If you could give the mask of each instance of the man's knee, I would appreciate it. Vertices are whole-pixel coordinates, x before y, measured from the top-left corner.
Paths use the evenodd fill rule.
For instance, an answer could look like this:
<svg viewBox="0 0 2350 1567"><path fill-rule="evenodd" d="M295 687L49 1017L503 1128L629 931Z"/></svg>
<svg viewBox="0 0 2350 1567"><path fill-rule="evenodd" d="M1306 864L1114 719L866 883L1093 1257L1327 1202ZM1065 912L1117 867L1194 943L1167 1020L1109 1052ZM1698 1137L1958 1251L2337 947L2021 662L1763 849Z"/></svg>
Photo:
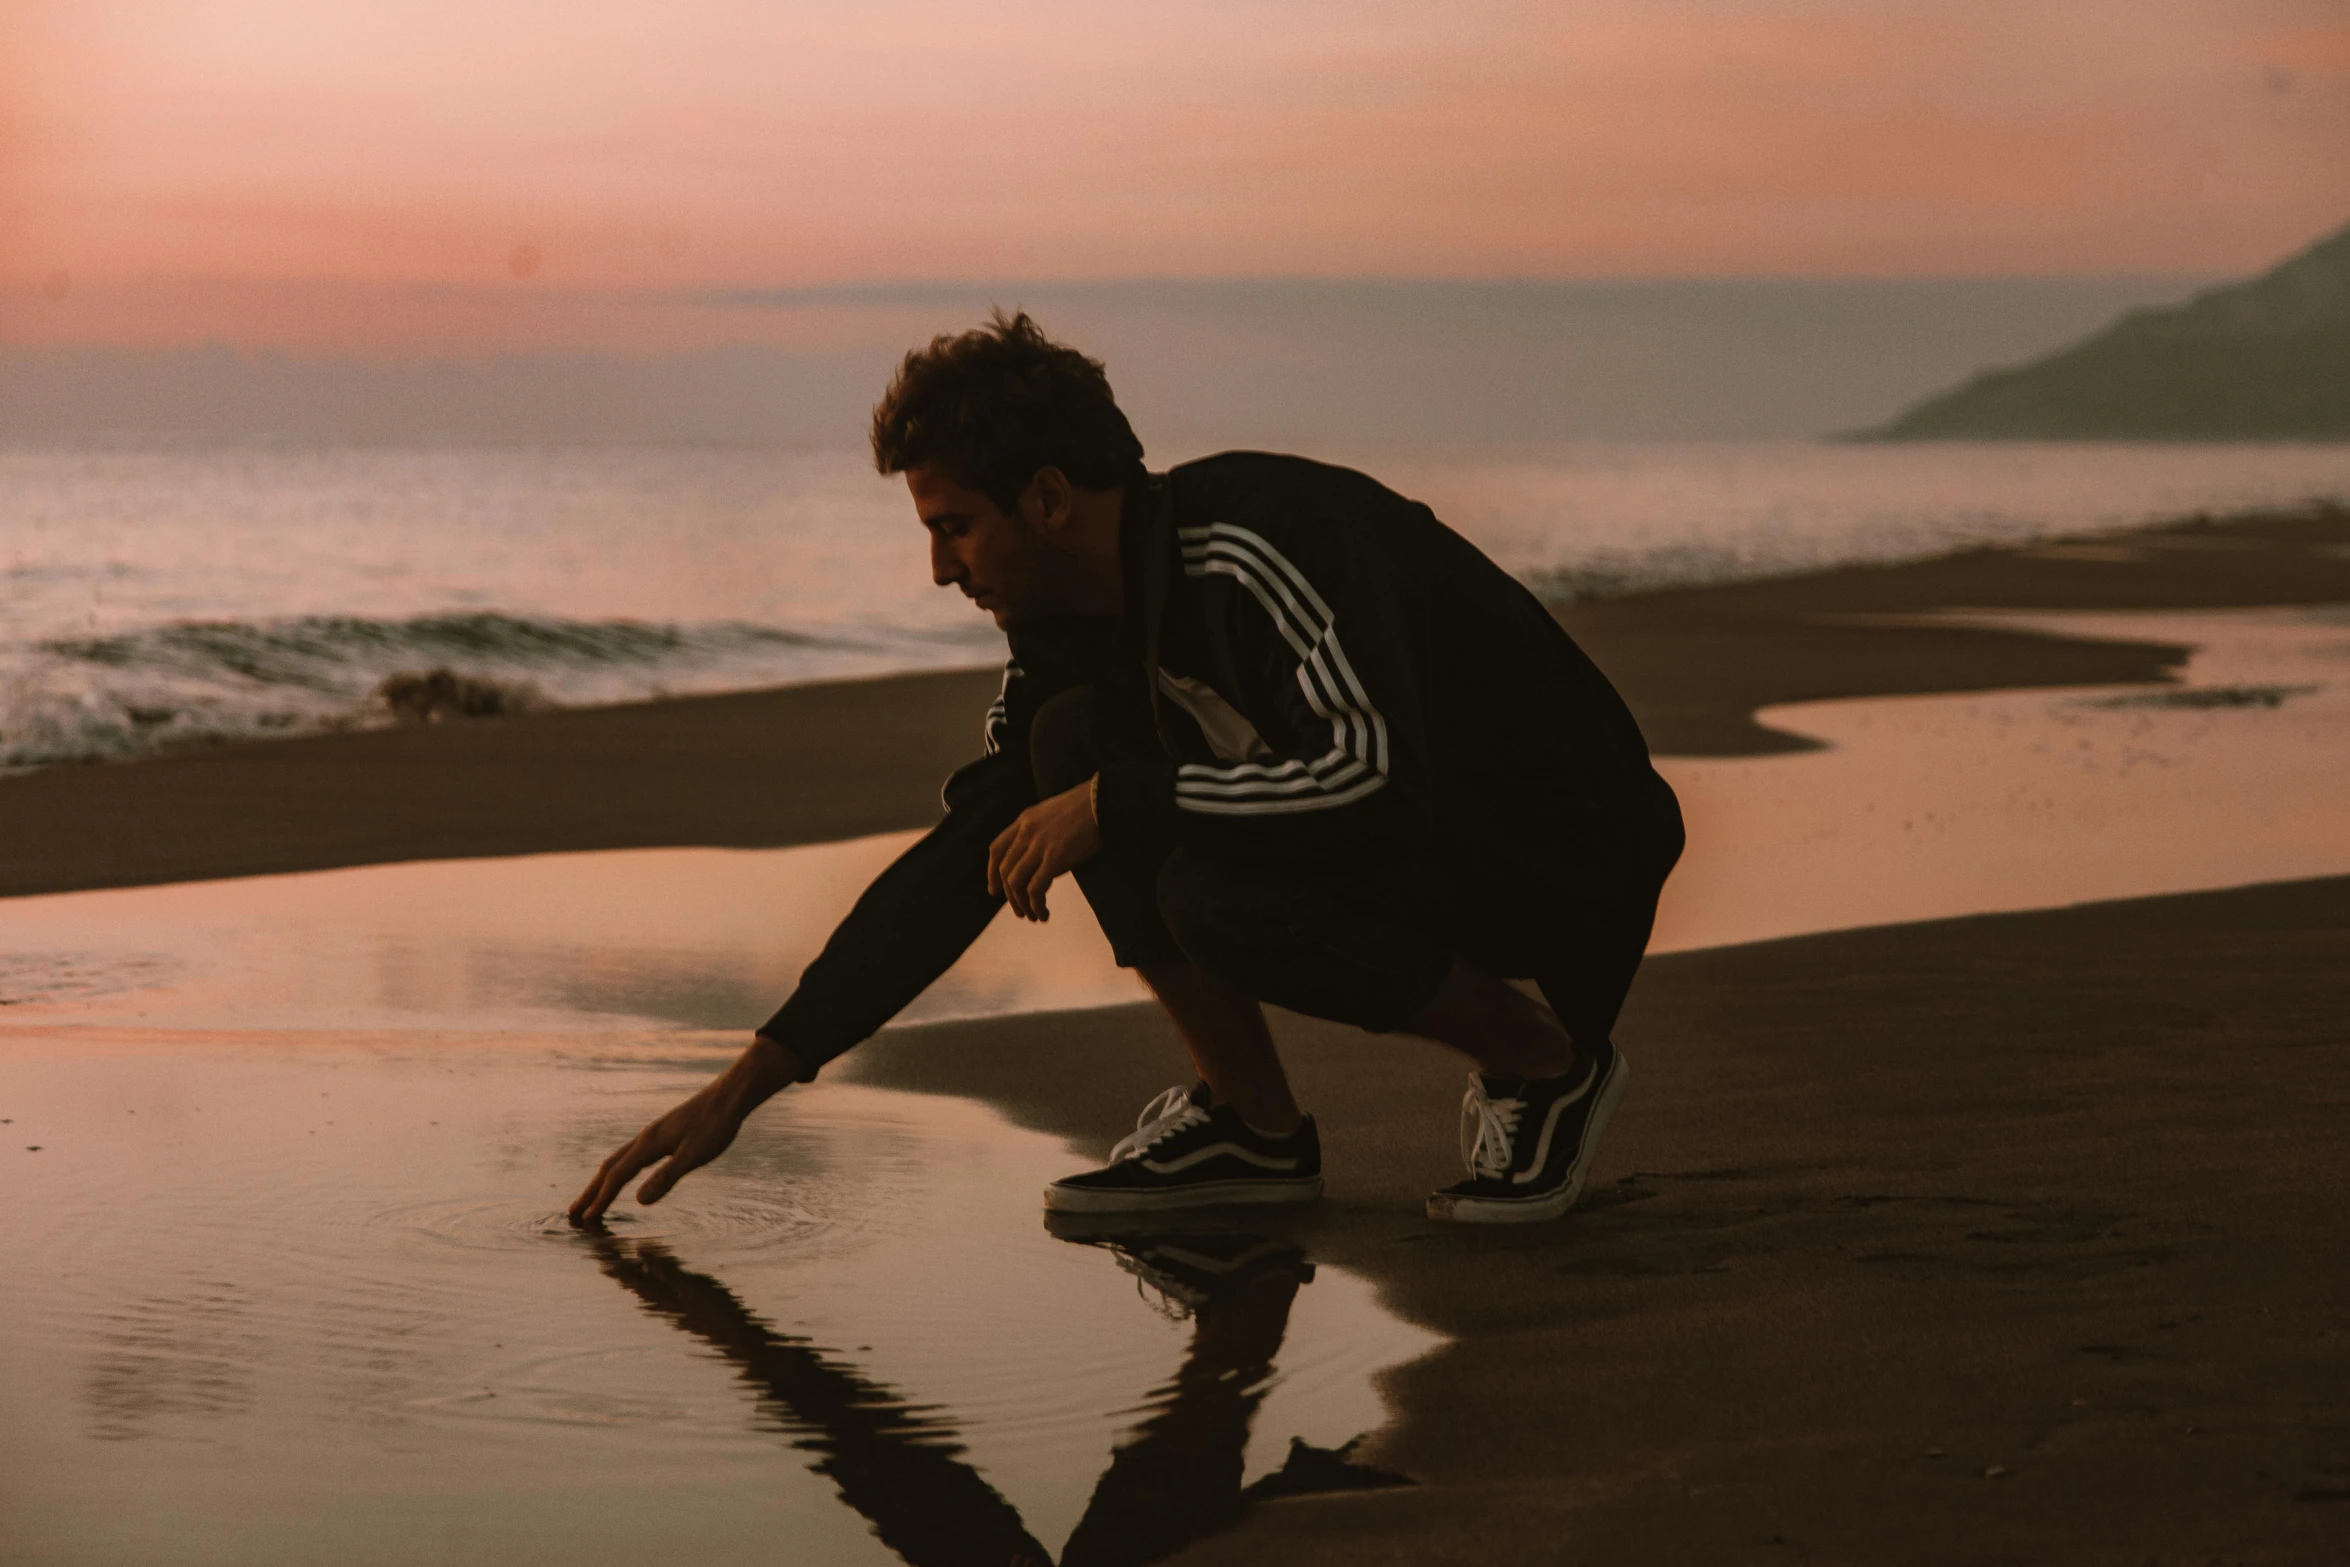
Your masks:
<svg viewBox="0 0 2350 1567"><path fill-rule="evenodd" d="M1033 777L1039 799L1061 793L1089 779L1098 769L1094 729L1093 692L1083 686L1058 693L1039 706L1030 730L1030 755Z"/></svg>

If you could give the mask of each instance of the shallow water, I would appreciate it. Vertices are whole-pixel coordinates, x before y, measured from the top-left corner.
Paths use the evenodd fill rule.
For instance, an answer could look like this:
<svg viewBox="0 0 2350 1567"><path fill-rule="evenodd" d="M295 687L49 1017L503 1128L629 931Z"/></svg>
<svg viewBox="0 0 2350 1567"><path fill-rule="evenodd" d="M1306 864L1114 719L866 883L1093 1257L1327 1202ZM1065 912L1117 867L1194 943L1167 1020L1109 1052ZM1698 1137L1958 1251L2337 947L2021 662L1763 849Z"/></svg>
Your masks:
<svg viewBox="0 0 2350 1567"><path fill-rule="evenodd" d="M1765 710L1761 721L1830 748L1763 758L1666 761L1690 825L1691 846L1660 907L1656 950L1709 946L1824 930L2350 873L2350 610L2179 613L1975 614L1947 618L2059 634L2194 646L2177 684L1805 703Z"/></svg>
<svg viewBox="0 0 2350 1567"><path fill-rule="evenodd" d="M18 1032L0 1056L12 1263L0 1276L2 1559L46 1562L795 1561L965 1560L926 1547L933 1535L1047 1542L1058 1560L1151 1560L1183 1543L1164 1519L1130 1505L1135 1485L1190 1486L1180 1517L1212 1526L1258 1491L1300 1478L1291 1439L1322 1449L1320 1485L1377 1479L1326 1455L1384 1420L1371 1377L1434 1342L1379 1309L1367 1284L1281 1249L1206 1233L1118 1250L1045 1232L1035 1191L1074 1164L1066 1149L965 1102L822 1084L784 1096L689 1191L650 1211L626 1205L603 1237L573 1233L559 1209L602 1152L707 1075L707 1041L510 1036L500 1040L176 1033L61 1038ZM1186 1319L1183 1286L1238 1260Z"/></svg>
<svg viewBox="0 0 2350 1567"><path fill-rule="evenodd" d="M636 850L410 864L0 901L0 1023L33 1016L154 1026L320 1029L621 1030L684 1026L749 1030L777 1005L868 880L915 835L898 834L777 851ZM902 1015L910 1021L1134 1000L1142 994L1134 978L1116 969L1081 897L1065 886L1053 896L1060 917L1040 926L1001 917L960 964Z"/></svg>

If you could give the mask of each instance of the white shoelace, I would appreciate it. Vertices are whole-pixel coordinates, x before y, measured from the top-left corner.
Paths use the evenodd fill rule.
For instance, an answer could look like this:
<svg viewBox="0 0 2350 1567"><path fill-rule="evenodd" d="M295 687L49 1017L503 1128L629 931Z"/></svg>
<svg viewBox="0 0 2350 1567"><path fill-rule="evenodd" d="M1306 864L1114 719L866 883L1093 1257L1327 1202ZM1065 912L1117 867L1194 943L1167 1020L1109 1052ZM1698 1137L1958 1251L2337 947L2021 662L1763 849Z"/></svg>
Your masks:
<svg viewBox="0 0 2350 1567"><path fill-rule="evenodd" d="M1135 1278L1137 1296L1154 1311L1174 1322L1188 1321L1209 1298L1205 1292L1186 1288L1176 1281L1123 1252L1116 1253L1117 1264Z"/></svg>
<svg viewBox="0 0 2350 1567"><path fill-rule="evenodd" d="M1136 1131L1112 1146L1110 1163L1140 1157L1159 1141L1208 1120L1208 1113L1190 1100L1191 1087L1178 1086L1166 1090L1147 1105L1138 1117Z"/></svg>
<svg viewBox="0 0 2350 1567"><path fill-rule="evenodd" d="M1498 1178L1508 1174L1513 1158L1515 1133L1527 1102L1518 1098L1495 1099L1488 1097L1481 1078L1472 1072L1462 1104L1459 1139L1463 1161L1471 1177Z"/></svg>

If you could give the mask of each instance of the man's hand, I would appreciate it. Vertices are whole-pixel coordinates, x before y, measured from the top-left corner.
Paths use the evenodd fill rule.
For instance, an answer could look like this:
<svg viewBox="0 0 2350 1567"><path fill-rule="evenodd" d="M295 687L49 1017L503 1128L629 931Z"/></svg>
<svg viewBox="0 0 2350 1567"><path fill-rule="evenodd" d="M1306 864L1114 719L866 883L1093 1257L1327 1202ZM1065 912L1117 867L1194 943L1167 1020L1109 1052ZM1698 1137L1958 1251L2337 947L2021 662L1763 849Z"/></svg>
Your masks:
<svg viewBox="0 0 2350 1567"><path fill-rule="evenodd" d="M1031 806L990 845L988 867L988 890L1006 898L1016 916L1040 922L1049 918L1045 895L1053 880L1094 857L1102 843L1092 804L1092 780Z"/></svg>
<svg viewBox="0 0 2350 1567"><path fill-rule="evenodd" d="M603 1162L602 1166L567 1210L573 1224L594 1224L640 1170L664 1159L668 1160L637 1191L639 1203L657 1203L685 1174L713 1160L730 1145L750 1111L788 1083L800 1080L798 1065L779 1042L760 1036L727 1070L691 1098L659 1117Z"/></svg>

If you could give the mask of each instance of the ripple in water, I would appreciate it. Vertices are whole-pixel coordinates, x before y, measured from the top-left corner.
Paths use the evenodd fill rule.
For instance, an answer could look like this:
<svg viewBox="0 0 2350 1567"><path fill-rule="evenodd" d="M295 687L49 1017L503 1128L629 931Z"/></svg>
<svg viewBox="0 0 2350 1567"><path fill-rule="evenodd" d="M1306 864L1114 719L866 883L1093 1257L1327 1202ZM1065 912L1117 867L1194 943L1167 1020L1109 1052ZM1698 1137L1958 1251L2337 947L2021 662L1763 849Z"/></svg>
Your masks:
<svg viewBox="0 0 2350 1567"><path fill-rule="evenodd" d="M463 1533L462 1560L730 1558L743 1538L788 1538L791 1559L829 1566L876 1561L938 1521L1059 1542L1165 1483L1214 1483L1185 1520L1225 1519L1254 1500L1311 1486L1378 1483L1347 1445L1384 1419L1371 1378L1431 1341L1381 1312L1369 1286L1262 1236L1117 1237L1069 1245L1039 1225L1037 1187L1070 1165L1069 1150L963 1102L814 1085L748 1129L727 1161L652 1209L623 1202L600 1234L573 1230L561 1207L615 1136L672 1102L690 1075L671 1068L580 1071L535 1052L346 1048L318 1035L228 1040L183 1034L0 1052L0 1099L42 1152L0 1303L15 1329L10 1402L25 1427L52 1434L20 1476L28 1508L0 1510L0 1557L76 1563L155 1559L149 1530L167 1503L183 1555L258 1564L365 1559L390 1507L418 1529ZM530 1503L549 1474L578 1492L554 1513Z"/></svg>
<svg viewBox="0 0 2350 1567"><path fill-rule="evenodd" d="M656 1390L672 1363L664 1345L651 1344L621 1348L582 1349L527 1357L485 1373L478 1385L411 1398L403 1410L434 1420L580 1427L601 1429L672 1424L691 1417L692 1402ZM613 1386L619 1382L652 1384L643 1391L621 1392Z"/></svg>
<svg viewBox="0 0 2350 1567"><path fill-rule="evenodd" d="M805 1207L736 1191L716 1195L696 1194L697 1200L614 1210L604 1222L611 1234L633 1240L673 1244L706 1243L785 1250L818 1242L829 1228L829 1220ZM577 1245L583 1232L571 1224L563 1208L549 1209L538 1199L498 1196L451 1199L403 1205L377 1214L370 1223L408 1231L433 1241L466 1248L513 1251L544 1247L552 1240Z"/></svg>

